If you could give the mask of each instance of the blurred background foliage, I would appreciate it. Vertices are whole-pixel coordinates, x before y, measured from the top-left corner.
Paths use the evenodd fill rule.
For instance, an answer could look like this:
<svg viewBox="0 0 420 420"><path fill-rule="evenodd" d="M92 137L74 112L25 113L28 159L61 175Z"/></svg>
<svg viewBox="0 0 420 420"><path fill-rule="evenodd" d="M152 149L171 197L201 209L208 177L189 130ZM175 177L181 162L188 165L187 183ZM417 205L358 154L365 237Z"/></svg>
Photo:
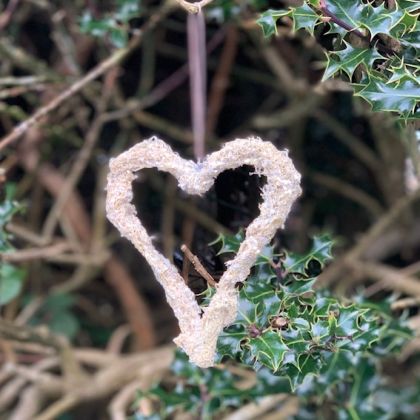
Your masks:
<svg viewBox="0 0 420 420"><path fill-rule="evenodd" d="M344 311L354 303L362 313L367 300L375 303L375 316L365 321L391 326L380 331L411 330L395 347L395 355L357 352L331 371L329 357L340 352L316 353L327 372L302 384L291 394L290 381L276 373L286 352L273 325L260 332L238 323L222 338L230 344L218 348L226 353L215 369L203 371L188 364L183 355L178 353L170 369L174 349L169 345L178 327L161 289L143 258L108 225L103 209L108 159L148 136L159 135L184 157L193 158L187 40L186 12L174 2L126 0L105 1L13 0L1 2L0 27L0 181L2 188L0 203L0 418L20 420L28 419L155 418L353 418L418 418L415 383L419 370L420 226L418 93L418 6L415 1L336 2L250 1L216 0L206 7L207 81L206 149L211 152L230 139L257 135L288 151L302 175L303 195L295 205L284 230L276 235L270 257L263 256L241 294L246 306L259 307L258 299L246 288L265 287L270 294L293 293L291 299L302 299L294 287L319 299L331 299ZM177 266L205 305L208 284L187 262L179 246L186 243L216 281L241 239L240 230L256 217L262 180L245 166L220 175L211 191L203 198L185 196L173 178L153 170L142 171L133 186L136 206L157 247ZM313 331L303 341L309 346L316 321L309 312L310 301L303 299L297 328ZM311 240L335 241L333 261L311 248ZM262 331L272 337L272 355L245 341L252 331L254 345ZM335 18L345 21L353 6L365 14L350 16L364 37L333 22ZM265 321L277 320L281 329L294 330L274 306ZM330 330L325 337L329 345L343 335ZM386 102L364 101L379 94L385 92ZM234 344L229 332L243 332L241 338ZM358 311L352 329L362 331ZM210 241L222 240L222 252ZM305 379L295 371L296 385ZM298 357L308 355L309 348L302 348ZM325 381L334 385L326 392Z"/></svg>

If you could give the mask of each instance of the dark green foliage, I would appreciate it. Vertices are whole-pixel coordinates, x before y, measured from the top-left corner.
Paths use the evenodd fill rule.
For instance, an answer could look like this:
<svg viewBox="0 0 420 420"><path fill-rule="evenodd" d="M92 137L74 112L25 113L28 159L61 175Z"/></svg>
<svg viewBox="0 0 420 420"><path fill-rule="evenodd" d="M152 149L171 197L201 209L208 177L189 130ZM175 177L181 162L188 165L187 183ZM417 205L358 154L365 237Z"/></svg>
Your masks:
<svg viewBox="0 0 420 420"><path fill-rule="evenodd" d="M142 419L165 418L180 409L191 412L200 413L200 418L207 419L211 419L213 414L227 409L230 407L238 407L251 398L250 389L241 389L237 386L241 378L226 369L213 368L209 369L201 369L189 363L184 353L177 351L171 367L171 372L177 379L176 385L171 387L166 388L161 385L154 387L145 394L149 397L156 397L161 404L161 409L158 417L150 416L142 416L137 414L132 418L138 420Z"/></svg>
<svg viewBox="0 0 420 420"><path fill-rule="evenodd" d="M15 184L6 184L5 191L5 196L3 200L0 204L0 252L6 252L14 249L13 248L9 241L10 235L5 231L5 227L7 223L11 220L14 215L22 210L22 206L18 202L14 200L15 190Z"/></svg>
<svg viewBox="0 0 420 420"><path fill-rule="evenodd" d="M0 262L0 306L6 304L18 296L22 288L24 279L26 274L24 270L12 264ZM13 184L7 184L5 190L5 195L4 199L0 205L0 252L9 252L14 250L14 248L10 242L11 236L5 229L6 224L11 221L12 217L17 213L22 210L22 206L14 200L15 188Z"/></svg>
<svg viewBox="0 0 420 420"><path fill-rule="evenodd" d="M244 362L258 370L261 366L267 367L274 373L288 378L293 389L303 382L306 376L312 374L317 375L327 363L326 357L329 353L352 352L372 352L386 340L389 352L398 347L403 341L410 337L410 331L401 324L396 330L392 329L394 321L391 315L389 306L383 308L363 303L342 302L331 296L325 291L314 291L313 286L316 279L310 271L310 265L315 263L323 267L326 262L331 259L331 248L332 242L328 235L314 237L312 246L306 255L286 253L281 261L284 274L283 279L277 279L268 261L264 271L259 263L258 274L252 274L241 289L238 316L234 324L225 330L219 341L218 356L220 361L227 357ZM233 242L225 238L222 245Z"/></svg>
<svg viewBox="0 0 420 420"><path fill-rule="evenodd" d="M74 297L68 294L53 294L47 298L43 304L29 322L33 325L48 325L49 330L55 333L63 335L70 339L73 339L80 329L80 325L78 319L72 311L72 308L75 302Z"/></svg>
<svg viewBox="0 0 420 420"><path fill-rule="evenodd" d="M98 19L93 17L89 11L86 11L80 20L80 30L85 33L98 37L107 37L114 46L118 48L124 47L128 41L129 21L140 15L140 0L118 0L116 10Z"/></svg>
<svg viewBox="0 0 420 420"><path fill-rule="evenodd" d="M318 408L330 404L340 418L393 418L397 415L411 414L416 410L413 389L396 390L387 386L385 378L380 375L379 362L381 358L390 356L412 337L411 330L405 325L404 317L396 318L392 314L389 300L377 304L356 296L352 301L339 300L325 291L312 289L316 278L312 271L315 266L322 269L331 258L332 242L328 235L315 236L307 254L284 253L276 265L272 260L278 258L272 246L267 246L255 265L251 274L239 292L240 298L237 320L223 332L218 341L217 363L228 363L215 368L203 370L193 366L178 352L171 370L177 378L177 386L167 389L161 384L146 394L156 396L160 402L160 418L165 418L179 408L208 418L230 407L238 407L248 400L253 400L265 395L283 392L297 394L301 400L300 406L315 403ZM226 367L233 363L240 363L241 367L255 370L258 383L245 390L236 386L238 379ZM240 233L230 237L221 236L214 242L220 245L219 254L237 252L244 234ZM273 266L284 273L278 278ZM213 294L208 289L207 298Z"/></svg>
<svg viewBox="0 0 420 420"><path fill-rule="evenodd" d="M278 19L287 16L293 19L293 30L305 29L313 35L316 25L328 25L328 33L334 36L336 49L327 52L327 62L323 80L331 78L340 73L344 73L353 84L357 95L369 102L375 111L392 111L404 118L418 118L417 107L420 101L420 64L419 60L420 42L420 24L418 18L420 8L417 1L397 1L394 10L388 9L384 3L375 6L369 2L345 0L330 0L326 2L326 10L319 0L306 0L300 7L291 7L287 10L268 10L263 13L258 21L266 37L276 34ZM350 32L356 32L361 40L357 46L348 42ZM357 81L353 81L356 68L360 70Z"/></svg>

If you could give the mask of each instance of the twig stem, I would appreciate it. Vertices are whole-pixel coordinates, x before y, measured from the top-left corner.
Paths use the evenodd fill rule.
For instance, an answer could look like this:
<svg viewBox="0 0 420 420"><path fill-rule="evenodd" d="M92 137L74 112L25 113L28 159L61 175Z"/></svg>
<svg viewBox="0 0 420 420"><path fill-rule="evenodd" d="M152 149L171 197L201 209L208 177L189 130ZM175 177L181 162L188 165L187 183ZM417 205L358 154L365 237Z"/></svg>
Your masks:
<svg viewBox="0 0 420 420"><path fill-rule="evenodd" d="M352 27L351 25L337 17L334 13L329 10L326 3L326 0L320 0L319 10L321 11L324 16L328 17L330 21L341 27L346 30L353 33L363 39L369 41L368 37L360 31L357 29Z"/></svg>
<svg viewBox="0 0 420 420"><path fill-rule="evenodd" d="M209 274L200 261L197 256L196 257L184 243L181 247L182 252L183 252L188 259L193 265L196 270L208 283L211 287L215 287L218 285L217 284L213 277Z"/></svg>

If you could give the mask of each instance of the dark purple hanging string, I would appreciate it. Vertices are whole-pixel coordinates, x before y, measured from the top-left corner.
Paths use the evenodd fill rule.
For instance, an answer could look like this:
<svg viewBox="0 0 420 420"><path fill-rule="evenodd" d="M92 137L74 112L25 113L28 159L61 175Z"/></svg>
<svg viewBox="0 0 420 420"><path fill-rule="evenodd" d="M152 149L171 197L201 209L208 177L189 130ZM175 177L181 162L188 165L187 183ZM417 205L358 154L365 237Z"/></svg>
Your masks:
<svg viewBox="0 0 420 420"><path fill-rule="evenodd" d="M206 118L206 50L205 23L204 16L201 10L197 13L189 13L187 21L188 51L188 56L190 75L190 85L191 113L194 144L194 155L196 159L203 159L205 155L205 142L206 128L205 124Z"/></svg>

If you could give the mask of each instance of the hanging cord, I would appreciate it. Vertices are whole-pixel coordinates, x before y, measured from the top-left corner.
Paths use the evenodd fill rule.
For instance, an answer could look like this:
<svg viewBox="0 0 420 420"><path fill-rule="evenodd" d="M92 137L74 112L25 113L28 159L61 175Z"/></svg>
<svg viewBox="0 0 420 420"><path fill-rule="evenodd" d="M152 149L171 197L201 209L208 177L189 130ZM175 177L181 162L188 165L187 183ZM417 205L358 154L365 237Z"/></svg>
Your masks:
<svg viewBox="0 0 420 420"><path fill-rule="evenodd" d="M204 15L200 9L198 13L188 14L187 23L188 48L190 77L190 87L191 111L194 145L194 155L197 160L202 160L205 155L206 111L206 63L205 24Z"/></svg>

